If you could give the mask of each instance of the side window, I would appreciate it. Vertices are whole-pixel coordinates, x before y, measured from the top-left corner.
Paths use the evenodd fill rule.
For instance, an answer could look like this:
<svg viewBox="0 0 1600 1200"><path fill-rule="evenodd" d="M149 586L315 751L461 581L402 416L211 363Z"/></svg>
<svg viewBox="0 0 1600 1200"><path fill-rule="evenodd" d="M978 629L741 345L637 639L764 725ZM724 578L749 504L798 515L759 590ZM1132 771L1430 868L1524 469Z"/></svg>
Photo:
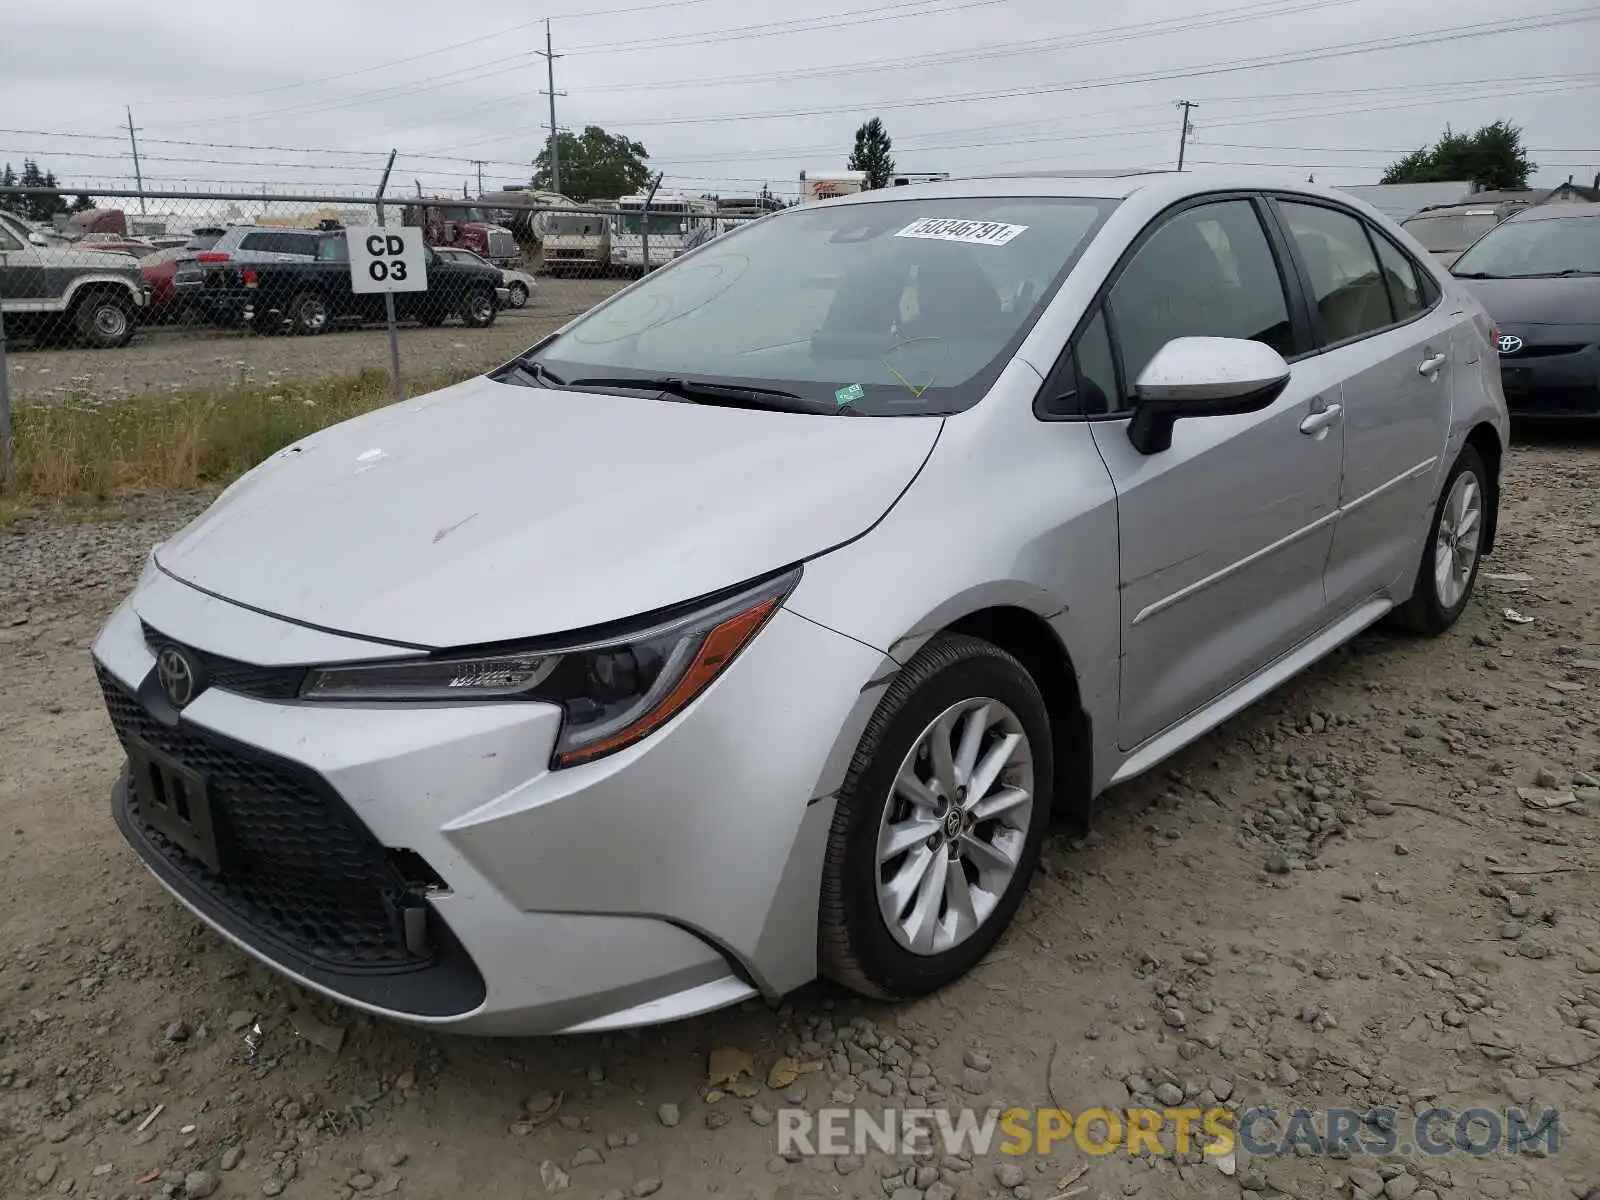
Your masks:
<svg viewBox="0 0 1600 1200"><path fill-rule="evenodd" d="M1324 206L1285 201L1279 204L1290 234L1311 279L1312 300L1320 316L1324 340L1335 344L1380 330L1396 320L1379 266L1363 222L1354 216Z"/></svg>
<svg viewBox="0 0 1600 1200"><path fill-rule="evenodd" d="M1251 201L1230 199L1186 209L1164 223L1138 251L1111 290L1107 304L1121 354L1124 384L1119 409L1131 407L1133 386L1146 365L1166 342L1182 336L1219 336L1261 341L1287 357L1298 351L1283 284L1272 249Z"/></svg>
<svg viewBox="0 0 1600 1200"><path fill-rule="evenodd" d="M1377 250L1379 262L1386 280L1397 321L1405 321L1426 311L1432 302L1425 292L1421 273L1411 259L1379 232L1369 229L1369 233Z"/></svg>
<svg viewBox="0 0 1600 1200"><path fill-rule="evenodd" d="M273 242L275 235L264 233L251 233L244 236L239 245L240 250L247 251L265 252L274 249Z"/></svg>
<svg viewBox="0 0 1600 1200"><path fill-rule="evenodd" d="M0 225L0 252L17 251L22 249L22 243L16 239L4 225Z"/></svg>

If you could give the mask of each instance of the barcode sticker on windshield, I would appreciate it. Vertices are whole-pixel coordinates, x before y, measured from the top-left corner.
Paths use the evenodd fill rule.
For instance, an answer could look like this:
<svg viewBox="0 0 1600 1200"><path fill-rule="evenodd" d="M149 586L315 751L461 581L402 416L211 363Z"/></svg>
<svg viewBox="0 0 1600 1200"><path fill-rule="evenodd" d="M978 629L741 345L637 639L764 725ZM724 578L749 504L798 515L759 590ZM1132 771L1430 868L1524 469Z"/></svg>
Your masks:
<svg viewBox="0 0 1600 1200"><path fill-rule="evenodd" d="M947 218L924 218L913 222L893 236L950 241L971 244L1003 246L1026 230L1027 226L994 222Z"/></svg>

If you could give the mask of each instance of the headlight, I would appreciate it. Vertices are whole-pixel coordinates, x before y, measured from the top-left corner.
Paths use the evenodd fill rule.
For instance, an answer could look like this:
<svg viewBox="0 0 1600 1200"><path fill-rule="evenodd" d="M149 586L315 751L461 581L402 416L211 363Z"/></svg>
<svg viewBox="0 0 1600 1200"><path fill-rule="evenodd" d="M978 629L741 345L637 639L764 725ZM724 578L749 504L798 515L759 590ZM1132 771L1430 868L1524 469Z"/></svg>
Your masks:
<svg viewBox="0 0 1600 1200"><path fill-rule="evenodd" d="M669 721L710 685L755 636L795 586L801 574L799 568L696 608L661 616L637 631L574 645L531 646L519 651L468 656L456 655L318 668L308 672L300 697L313 701L410 702L526 699L560 705L565 714L551 766L559 768L593 760L632 745Z"/></svg>

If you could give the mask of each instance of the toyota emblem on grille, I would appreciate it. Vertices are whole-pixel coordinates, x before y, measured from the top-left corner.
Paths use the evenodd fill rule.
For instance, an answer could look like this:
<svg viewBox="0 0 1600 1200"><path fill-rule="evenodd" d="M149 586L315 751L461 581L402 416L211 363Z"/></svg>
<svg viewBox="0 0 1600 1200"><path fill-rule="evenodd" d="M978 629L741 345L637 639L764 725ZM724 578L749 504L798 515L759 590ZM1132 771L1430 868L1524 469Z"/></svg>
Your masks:
<svg viewBox="0 0 1600 1200"><path fill-rule="evenodd" d="M174 708L181 709L193 700L198 690L196 673L188 658L177 647L167 646L161 649L157 656L156 667L159 682L164 695Z"/></svg>
<svg viewBox="0 0 1600 1200"><path fill-rule="evenodd" d="M1499 354L1504 355L1515 354L1523 348L1523 339L1514 335L1502 334L1498 339L1497 347Z"/></svg>

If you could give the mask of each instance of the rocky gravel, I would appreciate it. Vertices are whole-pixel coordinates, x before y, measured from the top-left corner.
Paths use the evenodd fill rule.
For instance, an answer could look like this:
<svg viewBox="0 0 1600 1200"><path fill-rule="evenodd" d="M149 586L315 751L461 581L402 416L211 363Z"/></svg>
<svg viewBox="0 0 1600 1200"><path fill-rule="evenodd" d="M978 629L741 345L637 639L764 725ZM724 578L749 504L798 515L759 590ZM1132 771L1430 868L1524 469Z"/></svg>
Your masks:
<svg viewBox="0 0 1600 1200"><path fill-rule="evenodd" d="M1090 835L1056 834L1012 932L968 978L942 994L904 1005L866 1004L822 987L673 1026L597 1037L505 1042L439 1037L377 1022L304 995L205 931L148 878L114 832L104 802L118 759L84 651L97 623L134 578L149 545L198 510L204 496L152 502L91 520L44 519L0 530L0 802L6 818L0 856L0 1195L98 1197L540 1197L792 1200L1098 1200L1131 1197L1581 1200L1600 1193L1600 703L1600 442L1575 436L1519 446L1509 458L1500 545L1460 626L1434 642L1371 632L1155 772L1110 794ZM1273 1109L1255 1135L1300 1142L1289 1154L1208 1157L1163 1133L1160 1153L1085 1155L1068 1136L1047 1155L778 1153L783 1110L951 1108L1206 1108ZM1366 1143L1434 1108L1480 1112L1559 1110L1558 1145L1516 1155L1316 1153L1298 1108L1376 1110L1359 1132Z"/></svg>

